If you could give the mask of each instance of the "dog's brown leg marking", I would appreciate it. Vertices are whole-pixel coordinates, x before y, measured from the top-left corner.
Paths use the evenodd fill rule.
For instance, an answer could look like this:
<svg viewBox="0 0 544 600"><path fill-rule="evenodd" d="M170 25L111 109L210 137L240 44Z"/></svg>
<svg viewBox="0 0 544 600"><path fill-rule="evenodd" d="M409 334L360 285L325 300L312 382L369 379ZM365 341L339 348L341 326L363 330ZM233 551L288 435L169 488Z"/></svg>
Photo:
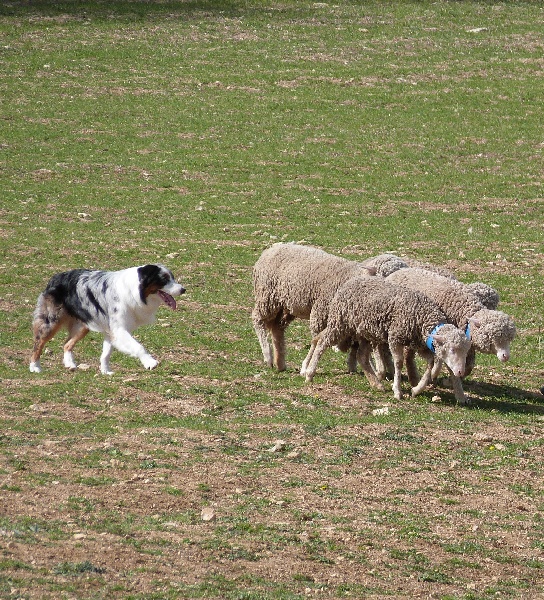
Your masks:
<svg viewBox="0 0 544 600"><path fill-rule="evenodd" d="M34 332L34 346L31 361L35 362L39 361L42 351L45 346L56 334L60 330L65 321L61 320L51 323L44 323L41 319L34 322L33 330Z"/></svg>
<svg viewBox="0 0 544 600"><path fill-rule="evenodd" d="M81 340L88 334L90 330L86 327L80 324L77 326L71 326L69 332L69 336L64 346L64 352L72 352L73 349L77 342Z"/></svg>
<svg viewBox="0 0 544 600"><path fill-rule="evenodd" d="M72 318L66 314L62 307L56 304L51 297L45 295L40 297L38 306L36 310L33 325L34 345L31 360L32 364L38 362L45 346L56 334L62 327L68 326Z"/></svg>

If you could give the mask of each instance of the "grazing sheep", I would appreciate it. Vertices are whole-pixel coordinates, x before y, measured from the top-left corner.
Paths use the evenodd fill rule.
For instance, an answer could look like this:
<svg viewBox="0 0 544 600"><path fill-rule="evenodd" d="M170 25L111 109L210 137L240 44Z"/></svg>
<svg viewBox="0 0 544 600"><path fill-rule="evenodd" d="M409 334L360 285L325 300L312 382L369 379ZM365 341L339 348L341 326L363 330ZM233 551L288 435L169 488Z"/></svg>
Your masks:
<svg viewBox="0 0 544 600"><path fill-rule="evenodd" d="M449 322L446 316L432 300L417 292L393 285L380 278L352 278L339 289L330 304L326 328L313 339L309 352L302 366L301 373L308 381L312 381L319 360L326 348L348 339L359 342L358 359L371 385L383 390L383 386L370 366L369 357L372 346L387 344L394 360L394 372L393 391L396 399L401 399L401 373L405 348L411 348L419 353L427 360L428 366L422 378L412 389L413 397L421 392L429 382L435 356L446 363L458 379L463 375L470 342L462 331Z"/></svg>
<svg viewBox="0 0 544 600"><path fill-rule="evenodd" d="M450 279L457 279L455 275L449 270L443 267L435 265L430 263L422 262L418 260L409 258L404 258L405 261L410 268L419 268L439 274Z"/></svg>
<svg viewBox="0 0 544 600"><path fill-rule="evenodd" d="M486 309L496 310L499 304L500 299L498 291L483 282L473 282L475 283L465 284L465 288L479 299Z"/></svg>
<svg viewBox="0 0 544 600"><path fill-rule="evenodd" d="M364 260L360 264L376 269L376 275L387 277L396 271L405 268L420 268L441 275L450 279L457 280L456 276L446 268L407 257L402 258L390 253L384 253ZM499 294L494 288L482 282L476 282L469 284L465 284L468 290L478 297L484 306L492 310L496 309L499 303Z"/></svg>
<svg viewBox="0 0 544 600"><path fill-rule="evenodd" d="M255 264L253 270L253 279L255 306L252 312L252 320L262 351L265 363L270 366L274 365L280 371L285 369L285 329L294 318L309 319L313 336L326 327L329 304L339 287L348 280L356 276L372 276L376 270L356 262L332 255L318 248L291 243L278 243L265 250ZM356 348L353 348L349 360L350 370L354 369ZM268 332L272 336L273 356L268 339Z"/></svg>
<svg viewBox="0 0 544 600"><path fill-rule="evenodd" d="M363 265L376 268L376 274L381 276L386 277L398 270L409 267L419 267L442 275L454 279L456 278L450 270L428 263L424 263L414 259L404 257L402 258L390 253L385 253L366 259L360 263Z"/></svg>
<svg viewBox="0 0 544 600"><path fill-rule="evenodd" d="M391 253L385 253L363 260L361 264L368 267L376 269L376 275L386 277L397 270L408 267L407 261Z"/></svg>
<svg viewBox="0 0 544 600"><path fill-rule="evenodd" d="M434 301L455 325L466 331L471 340L474 350L484 353L496 355L502 363L510 359L510 344L515 337L516 329L512 318L503 312L486 308L476 295L469 290L465 284L419 268L410 268L397 271L389 276L386 280L390 283L423 293ZM469 374L474 364L474 356L469 354L467 367L464 373ZM409 366L407 361L407 367L412 382L416 376ZM454 382L454 389L462 389L461 382ZM435 377L440 368L438 364L432 373ZM457 401L466 402L466 398L460 399L456 393Z"/></svg>

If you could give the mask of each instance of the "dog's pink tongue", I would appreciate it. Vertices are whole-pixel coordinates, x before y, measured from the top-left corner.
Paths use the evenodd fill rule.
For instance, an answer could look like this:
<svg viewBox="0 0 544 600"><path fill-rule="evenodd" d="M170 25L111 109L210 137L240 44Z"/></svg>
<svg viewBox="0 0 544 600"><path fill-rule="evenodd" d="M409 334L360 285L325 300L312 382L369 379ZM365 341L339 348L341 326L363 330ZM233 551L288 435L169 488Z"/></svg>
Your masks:
<svg viewBox="0 0 544 600"><path fill-rule="evenodd" d="M170 295L162 290L159 290L158 293L163 302L170 308L173 310L176 310L177 306L175 299Z"/></svg>

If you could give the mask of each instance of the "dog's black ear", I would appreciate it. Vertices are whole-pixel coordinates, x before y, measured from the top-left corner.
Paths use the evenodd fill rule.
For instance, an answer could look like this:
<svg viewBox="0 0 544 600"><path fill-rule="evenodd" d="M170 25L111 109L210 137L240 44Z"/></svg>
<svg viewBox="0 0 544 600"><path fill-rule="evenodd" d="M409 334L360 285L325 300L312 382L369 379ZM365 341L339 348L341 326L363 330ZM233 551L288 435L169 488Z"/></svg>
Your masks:
<svg viewBox="0 0 544 600"><path fill-rule="evenodd" d="M146 291L149 286L154 283L157 283L161 272L161 268L157 265L153 264L147 264L149 265L142 266L138 268L139 287L140 297L143 303L147 303L146 300Z"/></svg>

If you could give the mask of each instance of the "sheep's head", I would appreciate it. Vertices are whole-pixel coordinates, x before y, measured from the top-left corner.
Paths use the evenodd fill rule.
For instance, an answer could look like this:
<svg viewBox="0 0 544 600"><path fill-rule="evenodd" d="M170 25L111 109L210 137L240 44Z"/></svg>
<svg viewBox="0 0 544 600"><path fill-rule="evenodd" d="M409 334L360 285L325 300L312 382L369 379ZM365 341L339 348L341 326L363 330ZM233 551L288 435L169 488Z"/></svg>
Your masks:
<svg viewBox="0 0 544 600"><path fill-rule="evenodd" d="M399 269L408 267L408 264L402 259L390 253L384 253L366 260L361 264L367 265L374 269L373 275L377 275L384 278Z"/></svg>
<svg viewBox="0 0 544 600"><path fill-rule="evenodd" d="M502 362L508 361L510 357L510 345L516 334L516 328L513 319L508 315L500 311L483 309L476 313L469 320L470 338L476 349L480 352L490 354L496 354L497 358Z"/></svg>
<svg viewBox="0 0 544 600"><path fill-rule="evenodd" d="M463 377L465 373L465 368L467 356L472 344L463 331L450 324L444 324L433 337L434 350L436 357L443 361L451 370L453 374L459 377Z"/></svg>
<svg viewBox="0 0 544 600"><path fill-rule="evenodd" d="M465 286L474 296L476 296L485 307L492 310L496 309L500 300L499 293L493 287L481 282L474 282Z"/></svg>

